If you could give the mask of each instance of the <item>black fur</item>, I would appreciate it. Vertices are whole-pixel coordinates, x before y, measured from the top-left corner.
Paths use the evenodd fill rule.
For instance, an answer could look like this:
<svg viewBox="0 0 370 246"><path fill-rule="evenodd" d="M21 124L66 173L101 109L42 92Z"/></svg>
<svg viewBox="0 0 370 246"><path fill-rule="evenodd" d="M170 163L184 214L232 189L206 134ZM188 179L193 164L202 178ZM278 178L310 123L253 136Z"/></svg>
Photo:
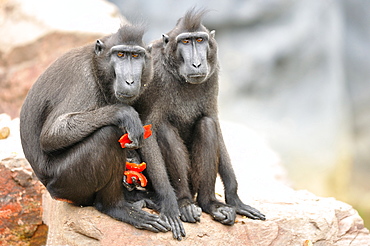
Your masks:
<svg viewBox="0 0 370 246"><path fill-rule="evenodd" d="M39 78L30 90L22 108L20 116L20 129L22 145L25 155L37 176L49 191L52 197L59 199L66 199L77 205L88 206L94 206L99 210L117 219L133 225L138 228L150 230L155 232L171 230L169 225L157 216L147 213L127 202L124 196L122 180L126 159L126 150L121 148L118 140L123 133L128 132L133 144L126 147L136 148L141 146L143 133L142 123L136 111L130 106L141 94L143 86L138 94L131 98L125 98L116 93L115 85L126 81L119 81L117 75L118 69L128 69L123 66L114 69L112 64L121 64L122 61L109 51L114 46L123 44L143 47L142 37L143 29L129 25L124 25L116 33L98 40L96 44L91 44L72 50L61 57L50 66ZM137 82L135 86L151 81L152 73L151 60L148 53L140 57L146 65L137 67L139 74L135 75L142 80Z"/></svg>
<svg viewBox="0 0 370 246"><path fill-rule="evenodd" d="M199 221L201 212L198 206L204 211L212 215L214 219L222 223L230 225L234 223L236 212L254 219L264 219L263 215L257 210L242 203L237 194L237 183L223 139L219 124L217 108L218 78L217 44L214 38L214 32L210 32L200 23L205 11L198 12L191 10L186 13L185 17L181 18L174 29L167 34L163 35L163 39L153 42L152 51L154 66L154 78L143 95L134 105L144 123L152 123L154 127L153 138L149 139L140 151L142 159L148 163L147 172L154 189L158 195L161 216L167 219L171 224L174 237L180 240L185 234L180 220L191 222ZM207 74L194 84L188 82L186 76L179 72L184 63L184 58L178 46L183 45L185 52L191 52L192 48L184 43L176 42L176 38L182 33L191 41L192 47L206 52L204 53L190 54L189 58L199 55L198 60L205 56L206 63L200 66L208 66ZM225 186L226 200L227 204L218 201L215 196L215 179L219 172ZM195 38L197 32L201 34L205 32L210 36L207 42L200 40L199 45ZM196 194L197 206L193 201ZM190 71L197 71L193 66ZM205 70L201 70L203 75Z"/></svg>

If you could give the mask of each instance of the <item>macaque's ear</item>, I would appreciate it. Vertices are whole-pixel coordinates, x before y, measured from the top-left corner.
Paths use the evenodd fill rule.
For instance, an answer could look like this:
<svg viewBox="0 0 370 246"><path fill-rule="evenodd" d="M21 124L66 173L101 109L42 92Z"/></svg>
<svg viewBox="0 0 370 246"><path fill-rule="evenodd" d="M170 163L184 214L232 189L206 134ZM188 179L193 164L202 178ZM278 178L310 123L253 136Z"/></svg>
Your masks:
<svg viewBox="0 0 370 246"><path fill-rule="evenodd" d="M215 38L215 32L217 31L213 30L210 32L210 36L213 38Z"/></svg>
<svg viewBox="0 0 370 246"><path fill-rule="evenodd" d="M96 55L99 55L97 56L101 55L101 54L104 50L105 49L105 45L102 41L98 39L96 42L95 47L95 51Z"/></svg>
<svg viewBox="0 0 370 246"><path fill-rule="evenodd" d="M169 36L165 34L162 34L163 46L165 47L169 41Z"/></svg>
<svg viewBox="0 0 370 246"><path fill-rule="evenodd" d="M149 44L146 49L150 54L152 50L152 46L154 45L150 44Z"/></svg>

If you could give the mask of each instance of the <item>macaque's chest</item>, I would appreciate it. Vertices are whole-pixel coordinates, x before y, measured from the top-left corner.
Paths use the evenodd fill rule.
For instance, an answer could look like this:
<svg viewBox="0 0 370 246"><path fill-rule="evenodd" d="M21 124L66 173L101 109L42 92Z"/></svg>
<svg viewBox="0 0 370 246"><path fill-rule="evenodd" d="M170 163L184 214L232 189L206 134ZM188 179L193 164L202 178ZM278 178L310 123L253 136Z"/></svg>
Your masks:
<svg viewBox="0 0 370 246"><path fill-rule="evenodd" d="M180 104L174 103L171 105L169 105L170 110L167 113L168 119L173 126L177 128L180 133L187 135L187 133L192 132L194 127L202 116L204 116L206 113L203 105L197 102L193 101L185 101Z"/></svg>
<svg viewBox="0 0 370 246"><path fill-rule="evenodd" d="M209 90L205 90L202 85L186 85L186 86L178 88L179 87L169 88L165 91L168 93L162 97L167 99L162 101L164 110L165 117L169 122L173 126L178 130L183 139L186 138L193 133L196 126L201 118L205 116L209 116L213 115L213 111L218 111L214 110L212 105L216 105L213 98L212 94L209 94Z"/></svg>

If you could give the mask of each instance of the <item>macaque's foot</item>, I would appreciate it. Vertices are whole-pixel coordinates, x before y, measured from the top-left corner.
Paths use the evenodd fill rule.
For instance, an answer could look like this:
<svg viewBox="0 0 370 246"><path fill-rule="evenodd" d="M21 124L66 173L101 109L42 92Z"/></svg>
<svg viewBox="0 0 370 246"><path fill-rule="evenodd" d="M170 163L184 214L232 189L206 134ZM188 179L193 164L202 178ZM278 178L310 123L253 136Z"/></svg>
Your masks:
<svg viewBox="0 0 370 246"><path fill-rule="evenodd" d="M127 222L137 228L140 229L148 230L154 232L166 232L170 230L172 230L171 229L170 225L166 221L162 219L157 215L151 214L141 210L134 207L131 207L131 211L129 213L130 217L133 218L128 221Z"/></svg>
<svg viewBox="0 0 370 246"><path fill-rule="evenodd" d="M245 204L241 201L237 195L233 195L235 196L226 196L226 200L227 204L234 206L236 210L236 213L247 217L252 219L259 220L266 220L266 216L256 209L250 206Z"/></svg>
<svg viewBox="0 0 370 246"><path fill-rule="evenodd" d="M202 209L198 206L193 203L188 202L188 203L181 205L180 204L179 210L180 208L181 217L180 217L183 222L188 222L193 223L200 222L200 218L202 214Z"/></svg>
<svg viewBox="0 0 370 246"><path fill-rule="evenodd" d="M179 214L177 215L171 215L171 213L167 214L161 213L160 218L168 224L170 225L172 233L173 233L173 238L179 240L177 241L181 241L183 237L187 236L186 235L185 230L181 221L180 218Z"/></svg>
<svg viewBox="0 0 370 246"><path fill-rule="evenodd" d="M236 213L242 215L243 215L249 218L257 220L266 220L266 219L265 215L261 213L261 212L254 208L250 206L243 203L236 206Z"/></svg>
<svg viewBox="0 0 370 246"><path fill-rule="evenodd" d="M233 225L235 221L236 216L236 212L235 208L229 205L221 203L215 203L210 206L210 210L209 214L213 217L214 220L218 221L223 224L228 225Z"/></svg>

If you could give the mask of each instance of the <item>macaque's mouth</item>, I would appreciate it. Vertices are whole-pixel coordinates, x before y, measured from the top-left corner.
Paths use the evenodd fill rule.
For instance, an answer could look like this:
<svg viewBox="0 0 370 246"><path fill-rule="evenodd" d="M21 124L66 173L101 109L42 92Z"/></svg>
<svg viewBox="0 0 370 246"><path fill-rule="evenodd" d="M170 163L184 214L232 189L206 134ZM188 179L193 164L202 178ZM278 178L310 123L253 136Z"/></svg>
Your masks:
<svg viewBox="0 0 370 246"><path fill-rule="evenodd" d="M190 78L199 78L206 77L206 74L191 74L187 76Z"/></svg>
<svg viewBox="0 0 370 246"><path fill-rule="evenodd" d="M192 84L200 84L204 82L206 80L207 76L206 74L190 74L192 75L188 75L186 79L186 82Z"/></svg>
<svg viewBox="0 0 370 246"><path fill-rule="evenodd" d="M118 98L130 99L133 98L137 96L135 93L135 95L133 94L129 94L117 92L116 95L117 99Z"/></svg>

